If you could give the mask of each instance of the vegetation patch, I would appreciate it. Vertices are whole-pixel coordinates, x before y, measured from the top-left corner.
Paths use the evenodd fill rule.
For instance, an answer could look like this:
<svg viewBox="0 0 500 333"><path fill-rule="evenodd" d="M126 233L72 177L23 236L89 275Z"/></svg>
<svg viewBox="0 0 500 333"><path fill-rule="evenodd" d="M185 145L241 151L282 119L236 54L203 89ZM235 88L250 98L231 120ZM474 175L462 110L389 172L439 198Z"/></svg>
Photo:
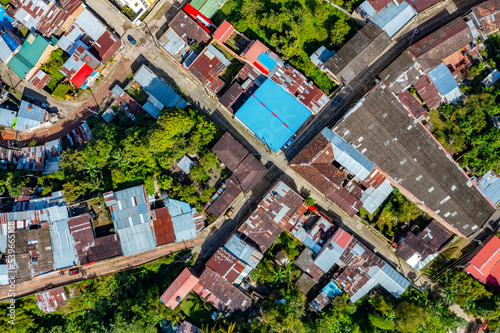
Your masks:
<svg viewBox="0 0 500 333"><path fill-rule="evenodd" d="M492 93L485 92L480 94L470 95L464 105L458 104L455 106L451 104L442 105L438 110L431 110L429 120L432 125L432 133L439 142L454 158L460 165L471 173L481 176L485 174L488 170L492 169L496 172L500 172L500 129L493 127L492 116L500 114L500 108L495 101L496 95Z"/></svg>
<svg viewBox="0 0 500 333"><path fill-rule="evenodd" d="M273 1L266 1L262 0L250 1L228 0L212 20L218 25L225 19L234 25L236 29L251 39L259 39L265 44L270 46L283 58L309 78L322 90L328 94L336 85L310 61L309 56L321 46L323 45L330 49L339 47L350 35L355 33L356 25L346 14L326 2L300 0L288 1L279 0Z"/></svg>
<svg viewBox="0 0 500 333"><path fill-rule="evenodd" d="M46 88L51 94L55 91L58 86L65 78L64 74L59 71L63 66L65 62L69 59L69 55L61 49L56 50L52 51L50 55L49 60L40 66L40 69L49 75L51 79L49 83L47 84Z"/></svg>

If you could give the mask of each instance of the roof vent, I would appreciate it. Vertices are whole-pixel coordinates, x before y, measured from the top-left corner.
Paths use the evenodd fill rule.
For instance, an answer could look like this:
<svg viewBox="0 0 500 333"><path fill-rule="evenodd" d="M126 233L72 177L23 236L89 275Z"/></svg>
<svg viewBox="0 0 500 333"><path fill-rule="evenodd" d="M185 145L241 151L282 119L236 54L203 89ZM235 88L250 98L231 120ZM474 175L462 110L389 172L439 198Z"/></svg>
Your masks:
<svg viewBox="0 0 500 333"><path fill-rule="evenodd" d="M328 246L329 250L333 250L334 248L333 244L331 243L329 243Z"/></svg>
<svg viewBox="0 0 500 333"><path fill-rule="evenodd" d="M179 303L182 301L182 298L179 296L176 297L176 302Z"/></svg>
<svg viewBox="0 0 500 333"><path fill-rule="evenodd" d="M290 64L289 63L285 63L284 67L287 69L291 68L290 67Z"/></svg>
<svg viewBox="0 0 500 333"><path fill-rule="evenodd" d="M272 195L276 200L280 199L280 195L275 191L272 191Z"/></svg>

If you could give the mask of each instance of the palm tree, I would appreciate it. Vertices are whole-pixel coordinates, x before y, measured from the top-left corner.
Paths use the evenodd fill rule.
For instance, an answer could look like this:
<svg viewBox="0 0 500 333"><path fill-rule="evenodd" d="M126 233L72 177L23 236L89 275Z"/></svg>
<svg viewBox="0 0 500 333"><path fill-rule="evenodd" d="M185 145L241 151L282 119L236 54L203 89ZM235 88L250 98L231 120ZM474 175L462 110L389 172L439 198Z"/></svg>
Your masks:
<svg viewBox="0 0 500 333"><path fill-rule="evenodd" d="M228 328L219 327L219 332L224 333L233 333L235 330L236 322L231 323L228 327Z"/></svg>
<svg viewBox="0 0 500 333"><path fill-rule="evenodd" d="M181 325L185 318L185 316L181 315L183 314L179 312L177 315L173 315L167 316L167 318L166 319L170 321L172 326L173 329L176 325L179 326Z"/></svg>
<svg viewBox="0 0 500 333"><path fill-rule="evenodd" d="M211 327L210 328L208 324L204 324L206 325L202 325L202 327L198 329L203 333L217 333L218 331L215 325Z"/></svg>

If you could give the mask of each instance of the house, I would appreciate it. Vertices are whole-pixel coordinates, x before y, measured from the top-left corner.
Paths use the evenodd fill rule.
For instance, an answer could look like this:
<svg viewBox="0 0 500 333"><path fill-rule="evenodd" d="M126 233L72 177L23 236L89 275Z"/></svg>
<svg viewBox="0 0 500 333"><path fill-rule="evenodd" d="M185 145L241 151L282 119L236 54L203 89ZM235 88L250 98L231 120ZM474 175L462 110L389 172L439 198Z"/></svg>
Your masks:
<svg viewBox="0 0 500 333"><path fill-rule="evenodd" d="M500 79L500 72L496 69L495 69L488 74L488 75L482 82L483 85L489 88L490 87L499 79Z"/></svg>
<svg viewBox="0 0 500 333"><path fill-rule="evenodd" d="M3 108L0 107L0 126L5 126L3 127L11 128L14 126L16 117L17 115L17 111L7 109Z"/></svg>
<svg viewBox="0 0 500 333"><path fill-rule="evenodd" d="M497 31L500 27L500 0L488 0L472 8L471 17L475 25L484 35L488 35Z"/></svg>
<svg viewBox="0 0 500 333"><path fill-rule="evenodd" d="M329 60L336 52L332 50L332 51L328 50L325 46L321 46L320 48L313 53L310 57L310 59L316 66L317 67L323 71L325 71L326 67L324 66L325 62Z"/></svg>
<svg viewBox="0 0 500 333"><path fill-rule="evenodd" d="M86 253L86 257L81 260L80 264L91 262L99 261L118 256L122 256L122 252L121 245L119 235L115 233L103 237L95 238L93 245L89 249Z"/></svg>
<svg viewBox="0 0 500 333"><path fill-rule="evenodd" d="M419 65L412 56L408 50L406 50L399 56L387 67L379 74L379 78L396 94L399 94L413 85L424 73L423 69L421 69Z"/></svg>
<svg viewBox="0 0 500 333"><path fill-rule="evenodd" d="M226 20L225 19L222 23L213 34L213 38L223 44L231 35L235 30L234 26L231 24Z"/></svg>
<svg viewBox="0 0 500 333"><path fill-rule="evenodd" d="M200 280L192 274L188 268L184 268L184 269L181 273L172 283L160 297L160 301L168 307L174 309L178 306L182 299L186 297L196 285Z"/></svg>
<svg viewBox="0 0 500 333"><path fill-rule="evenodd" d="M32 147L26 147L22 148L17 157L18 160L17 169L20 169L34 171L40 171L44 170L45 160L45 146L34 146Z"/></svg>
<svg viewBox="0 0 500 333"><path fill-rule="evenodd" d="M429 77L443 98L445 103L457 103L462 95L458 84L454 77L448 68L445 63L442 63L429 72Z"/></svg>
<svg viewBox="0 0 500 333"><path fill-rule="evenodd" d="M15 126L15 130L22 131L38 127L43 124L48 122L49 119L47 111L43 108L36 105L28 102L22 99L17 116L17 120Z"/></svg>
<svg viewBox="0 0 500 333"><path fill-rule="evenodd" d="M60 39L57 44L62 49L71 55L61 69L61 73L69 79L79 88L84 87L93 73L101 69L121 47L121 41L119 37L108 30L106 26L87 9L83 10L69 27Z"/></svg>
<svg viewBox="0 0 500 333"><path fill-rule="evenodd" d="M194 325L186 321L183 321L179 327L179 332L188 333L200 333L203 331L201 331Z"/></svg>
<svg viewBox="0 0 500 333"><path fill-rule="evenodd" d="M310 303L310 307L315 311L318 312L320 311L330 303L331 299L341 294L342 294L342 290L340 288L334 281L330 281L321 291L319 295Z"/></svg>
<svg viewBox="0 0 500 333"><path fill-rule="evenodd" d="M114 100L113 106L118 106L123 113L130 119L135 123L138 114L149 115L142 107L139 103L138 103L117 84L111 89L109 96ZM107 111L115 113L112 111L112 106ZM102 116L104 117L104 113Z"/></svg>
<svg viewBox="0 0 500 333"><path fill-rule="evenodd" d="M223 249L240 260L246 265L252 268L252 269L256 267L263 257L262 253L258 251L255 247L251 245L236 234L233 234L225 244Z"/></svg>
<svg viewBox="0 0 500 333"><path fill-rule="evenodd" d="M251 298L230 283L224 278L210 268L207 267L200 277L198 282L192 290L195 292L215 307L215 308L220 310L224 307L228 308L231 312L242 316L251 306L252 301Z"/></svg>
<svg viewBox="0 0 500 333"><path fill-rule="evenodd" d="M45 144L45 165L42 174L48 174L58 172L59 168L58 164L60 160L60 157L64 150L60 139L55 139L57 140L50 141Z"/></svg>
<svg viewBox="0 0 500 333"><path fill-rule="evenodd" d="M379 10L375 10L371 5L370 1L365 1L359 6L360 10L355 10L363 20L369 20L377 25L389 35L389 37L392 37L417 15L417 11L406 1L396 2L389 2L386 6ZM373 4L376 1L372 1Z"/></svg>
<svg viewBox="0 0 500 333"><path fill-rule="evenodd" d="M329 101L327 96L316 86L303 75L293 67L286 63L267 47L258 40L255 40L250 42L241 54L242 58L249 64L256 68L265 76L287 92L303 105L313 114L318 114Z"/></svg>
<svg viewBox="0 0 500 333"><path fill-rule="evenodd" d="M225 71L230 64L230 61L217 49L211 44L204 49L189 66L188 69L193 75L201 81L203 85L216 94L221 90L225 83L219 76Z"/></svg>
<svg viewBox="0 0 500 333"><path fill-rule="evenodd" d="M152 210L152 220L157 246L173 242L179 242L194 238L198 232L202 230L204 226L203 216L197 213L195 209L191 208L189 204L181 201L165 198L164 201L165 207Z"/></svg>
<svg viewBox="0 0 500 333"><path fill-rule="evenodd" d="M5 28L0 28L0 60L4 63L8 63L12 56L20 49L22 44L18 37L8 28L4 27Z"/></svg>
<svg viewBox="0 0 500 333"><path fill-rule="evenodd" d="M204 45L209 42L211 38L210 34L200 25L184 11L179 11L179 13L173 18L169 24L169 28L165 33L158 41L163 50L180 62L182 62L187 58L188 54L187 52L189 47L195 44Z"/></svg>
<svg viewBox="0 0 500 333"><path fill-rule="evenodd" d="M241 284L255 267L250 266L246 264L233 255L223 248L219 248L212 256L206 265L221 276L234 285L237 286Z"/></svg>
<svg viewBox="0 0 500 333"><path fill-rule="evenodd" d="M417 234L410 232L408 234L398 246L395 253L402 258L412 267L417 270L420 270L437 256L450 242L451 234L446 228L435 222L431 222L424 230Z"/></svg>
<svg viewBox="0 0 500 333"><path fill-rule="evenodd" d="M292 230L291 232L296 238L310 249L316 254L320 251L336 230L337 226L332 223L327 217L322 214L312 214L303 220L299 220Z"/></svg>
<svg viewBox="0 0 500 333"><path fill-rule="evenodd" d="M474 176L473 180L483 194L493 205L497 206L500 202L500 178L493 170L489 170L486 174L480 177L476 178Z"/></svg>
<svg viewBox="0 0 500 333"><path fill-rule="evenodd" d="M393 191L390 183L376 167L373 163L351 145L329 129L325 128L298 153L289 163L290 167L298 174L350 216L356 214L362 206L372 215Z"/></svg>
<svg viewBox="0 0 500 333"><path fill-rule="evenodd" d="M80 265L86 263L86 259L88 255L88 252L94 244L95 237L92 225L90 218L88 214L82 214L82 215L74 217L69 218L67 222L68 223L69 231L75 242L75 248L78 258Z"/></svg>
<svg viewBox="0 0 500 333"><path fill-rule="evenodd" d="M68 218L62 220L56 221L50 224L50 236L52 244L52 249L54 260L54 266L56 270L57 270L69 267L76 266L78 262L78 253L77 253L75 240L70 231L70 228L68 222Z"/></svg>
<svg viewBox="0 0 500 333"><path fill-rule="evenodd" d="M25 41L17 53L14 54L7 63L10 68L22 79L29 78L33 75L40 64L46 61L54 48L49 45L49 41L43 37L30 34Z"/></svg>
<svg viewBox="0 0 500 333"><path fill-rule="evenodd" d="M216 14L221 7L225 4L226 0L191 0L190 5L201 13L201 14L210 19Z"/></svg>
<svg viewBox="0 0 500 333"><path fill-rule="evenodd" d="M400 101L415 118L419 120L426 119L428 116L428 112L409 90L405 90L397 95L397 96Z"/></svg>
<svg viewBox="0 0 500 333"><path fill-rule="evenodd" d="M496 291L500 291L500 240L497 236L493 236L486 242L484 244L480 251L470 260L468 265L465 270L469 274L475 278L480 282L488 286Z"/></svg>
<svg viewBox="0 0 500 333"><path fill-rule="evenodd" d="M196 165L195 164L189 157L185 155L181 159L177 164L177 165L185 174L189 174L192 167Z"/></svg>
<svg viewBox="0 0 500 333"><path fill-rule="evenodd" d="M229 178L217 192L212 200L205 208L207 213L219 216L228 208L231 203L241 192L248 193L252 190L267 172L267 168L261 164L257 158L256 158L227 132L226 132L211 150L221 162L224 165L233 173Z"/></svg>
<svg viewBox="0 0 500 333"><path fill-rule="evenodd" d="M156 119L164 107L171 107L184 108L187 104L171 87L150 70L144 63L134 75L132 82L128 85L126 89L135 82L142 87L149 97L147 102L142 106L146 112Z"/></svg>
<svg viewBox="0 0 500 333"><path fill-rule="evenodd" d="M16 12L14 18L29 29L32 30L37 30L47 37L57 31L64 30L78 15L83 9L83 3L79 0L63 0L59 1L51 0L47 1L39 0L13 0L12 3L16 9Z"/></svg>
<svg viewBox="0 0 500 333"><path fill-rule="evenodd" d="M57 287L52 289L41 292L36 294L36 302L40 310L46 314L56 311L57 308L65 305L68 301L68 297L63 287Z"/></svg>
<svg viewBox="0 0 500 333"><path fill-rule="evenodd" d="M112 215L114 228L117 232L119 236L123 254L126 256L153 249L156 245L153 229L151 222L149 205L146 196L144 185L140 185L134 187L114 192L108 192L103 194L104 200Z"/></svg>
<svg viewBox="0 0 500 333"><path fill-rule="evenodd" d="M133 22L137 22L146 12L156 1L150 0L142 0L138 1L126 0L118 0L117 3L122 7L127 7L131 9L136 15L136 17Z"/></svg>
<svg viewBox="0 0 500 333"><path fill-rule="evenodd" d="M45 88L45 86L49 83L51 79L49 75L38 68L37 68L33 75L32 74L31 78L27 81L33 84L36 88L41 89Z"/></svg>
<svg viewBox="0 0 500 333"><path fill-rule="evenodd" d="M369 22L360 30L335 54L327 61L325 62L326 72L337 84L342 84L346 85L355 79L358 75L372 64L392 45L392 41L388 34L373 22Z"/></svg>
<svg viewBox="0 0 500 333"><path fill-rule="evenodd" d="M255 134L254 135L267 145L271 149L277 153L282 147L306 121L310 117L311 113L307 108L291 95L274 82L268 79L254 92L235 114L236 118Z"/></svg>
<svg viewBox="0 0 500 333"><path fill-rule="evenodd" d="M413 117L386 85L380 83L361 99L331 131L343 140L353 146L381 171L387 179L407 197L422 209L442 223L453 233L466 237L478 230L496 209L482 194L460 167L418 120Z"/></svg>

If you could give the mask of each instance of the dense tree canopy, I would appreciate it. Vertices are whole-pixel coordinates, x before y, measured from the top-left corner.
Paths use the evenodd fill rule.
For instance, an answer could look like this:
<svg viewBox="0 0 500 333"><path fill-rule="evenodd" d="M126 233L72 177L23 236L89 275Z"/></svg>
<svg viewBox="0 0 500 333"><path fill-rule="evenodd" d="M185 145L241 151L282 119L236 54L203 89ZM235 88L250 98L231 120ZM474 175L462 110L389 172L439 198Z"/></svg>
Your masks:
<svg viewBox="0 0 500 333"><path fill-rule="evenodd" d="M437 110L432 110L430 114L430 121L433 126L432 133L450 154L454 155L457 160L462 167L470 169L474 174L481 175L492 169L500 173L500 129L493 126L491 116L500 114L500 107L495 101L495 94L487 93L483 93L475 95L471 95L465 105L458 104L457 107L451 104L443 105Z"/></svg>
<svg viewBox="0 0 500 333"><path fill-rule="evenodd" d="M208 201L214 190L206 184L206 173L210 168L218 166L218 161L213 154L208 151L207 146L216 137L218 129L214 125L196 111L192 110L170 109L162 113L156 121L141 120L140 125L124 126L99 122L92 130L92 139L83 149L66 151L61 155L60 171L50 177L60 179L68 201L72 201L98 191L114 190L138 184L146 184L146 188L149 193L154 192L153 184L156 178L160 189L169 190L172 184L174 191L183 199L192 204ZM175 184L167 169L186 154L197 154L201 156L199 166L193 170L193 184Z"/></svg>
<svg viewBox="0 0 500 333"><path fill-rule="evenodd" d="M317 86L325 92L330 92L334 84L310 61L309 56L318 48L323 45L330 49L337 48L346 40L346 36L350 33L354 33L355 24L341 11L326 2L298 0L290 1L276 0L270 1L228 0L214 20L219 21L226 19L236 27L236 29L252 39L258 38L271 47L285 60L302 72L309 78L313 80Z"/></svg>

